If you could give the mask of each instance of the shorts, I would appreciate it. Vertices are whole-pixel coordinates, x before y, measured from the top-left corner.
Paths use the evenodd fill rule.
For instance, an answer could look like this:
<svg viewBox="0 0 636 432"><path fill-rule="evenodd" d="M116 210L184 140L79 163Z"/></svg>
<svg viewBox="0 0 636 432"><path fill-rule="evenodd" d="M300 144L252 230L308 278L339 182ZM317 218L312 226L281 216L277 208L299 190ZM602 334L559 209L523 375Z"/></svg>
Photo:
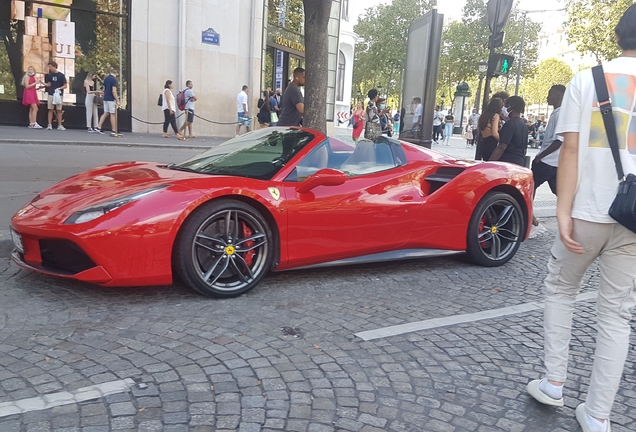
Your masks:
<svg viewBox="0 0 636 432"><path fill-rule="evenodd" d="M190 109L188 109L186 110L187 114L187 122L189 123L193 123L194 119L194 110Z"/></svg>
<svg viewBox="0 0 636 432"><path fill-rule="evenodd" d="M557 167L554 167L543 162L539 162L532 165L532 169L534 180L534 184L535 190L543 184L543 183L548 182L550 188L552 193L556 195L557 189Z"/></svg>
<svg viewBox="0 0 636 432"><path fill-rule="evenodd" d="M238 121L239 125L243 125L249 128L250 126L251 128L251 118L249 117L245 117L245 113L243 112L239 112L238 115Z"/></svg>
<svg viewBox="0 0 636 432"><path fill-rule="evenodd" d="M105 113L115 114L116 112L116 102L114 101L104 101L103 104Z"/></svg>
<svg viewBox="0 0 636 432"><path fill-rule="evenodd" d="M54 110L52 109L58 110L62 110L63 105L61 104L57 105L53 105L53 95L47 95L47 105L49 110Z"/></svg>

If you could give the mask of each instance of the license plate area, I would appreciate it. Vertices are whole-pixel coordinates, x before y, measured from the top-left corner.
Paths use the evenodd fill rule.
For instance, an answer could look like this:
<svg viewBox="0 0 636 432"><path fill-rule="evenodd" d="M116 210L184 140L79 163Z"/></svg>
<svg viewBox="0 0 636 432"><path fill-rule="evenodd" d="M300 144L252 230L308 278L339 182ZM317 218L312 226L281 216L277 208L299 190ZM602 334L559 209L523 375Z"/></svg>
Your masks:
<svg viewBox="0 0 636 432"><path fill-rule="evenodd" d="M13 244L16 250L23 254L25 253L22 237L12 229L10 231Z"/></svg>

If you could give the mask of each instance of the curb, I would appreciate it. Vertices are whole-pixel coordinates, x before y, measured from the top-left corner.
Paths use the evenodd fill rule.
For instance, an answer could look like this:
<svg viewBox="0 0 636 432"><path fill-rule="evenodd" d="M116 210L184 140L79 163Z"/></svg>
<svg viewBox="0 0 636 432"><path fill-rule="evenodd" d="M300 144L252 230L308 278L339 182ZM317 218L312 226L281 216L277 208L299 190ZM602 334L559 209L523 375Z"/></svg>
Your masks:
<svg viewBox="0 0 636 432"><path fill-rule="evenodd" d="M135 143L115 142L117 141L109 142L81 141L49 140L45 141L37 141L29 139L0 139L0 144L15 144L38 145L54 145L77 146L95 146L120 147L161 148L184 149L209 149L213 144L188 145L147 143Z"/></svg>

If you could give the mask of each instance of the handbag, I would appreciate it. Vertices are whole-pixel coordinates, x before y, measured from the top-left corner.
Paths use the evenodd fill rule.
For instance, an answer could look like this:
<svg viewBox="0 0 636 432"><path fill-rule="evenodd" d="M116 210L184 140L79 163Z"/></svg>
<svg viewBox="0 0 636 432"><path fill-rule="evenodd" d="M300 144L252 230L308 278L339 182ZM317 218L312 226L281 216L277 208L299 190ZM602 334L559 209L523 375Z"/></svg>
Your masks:
<svg viewBox="0 0 636 432"><path fill-rule="evenodd" d="M617 174L619 181L619 185L617 194L609 209L609 216L631 231L636 233L636 176L631 173L625 176L620 157L620 153L615 123L612 111L612 106L607 87L604 71L602 65L591 68L593 75L599 107L603 120L609 144L615 164Z"/></svg>
<svg viewBox="0 0 636 432"><path fill-rule="evenodd" d="M276 112L272 112L271 115L271 123L277 123L279 120L278 116Z"/></svg>
<svg viewBox="0 0 636 432"><path fill-rule="evenodd" d="M103 105L104 99L103 101L103 96L100 94L96 94L94 98L93 103L96 105Z"/></svg>
<svg viewBox="0 0 636 432"><path fill-rule="evenodd" d="M364 138L372 141L376 139L382 135L382 130L380 122L373 122L369 113L369 107L366 112L367 121L366 121L365 125ZM379 116L378 119L379 121Z"/></svg>

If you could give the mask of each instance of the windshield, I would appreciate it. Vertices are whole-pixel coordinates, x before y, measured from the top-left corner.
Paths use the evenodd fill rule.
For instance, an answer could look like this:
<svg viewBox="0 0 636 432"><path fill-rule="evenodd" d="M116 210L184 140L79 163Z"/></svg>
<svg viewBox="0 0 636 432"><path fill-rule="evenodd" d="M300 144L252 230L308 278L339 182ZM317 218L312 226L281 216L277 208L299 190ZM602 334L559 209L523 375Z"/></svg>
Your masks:
<svg viewBox="0 0 636 432"><path fill-rule="evenodd" d="M181 168L205 174L238 176L264 180L269 180L302 149L314 138L313 134L302 130L282 128L268 128L255 131L227 141L213 148L182 163L172 165L176 169Z"/></svg>

